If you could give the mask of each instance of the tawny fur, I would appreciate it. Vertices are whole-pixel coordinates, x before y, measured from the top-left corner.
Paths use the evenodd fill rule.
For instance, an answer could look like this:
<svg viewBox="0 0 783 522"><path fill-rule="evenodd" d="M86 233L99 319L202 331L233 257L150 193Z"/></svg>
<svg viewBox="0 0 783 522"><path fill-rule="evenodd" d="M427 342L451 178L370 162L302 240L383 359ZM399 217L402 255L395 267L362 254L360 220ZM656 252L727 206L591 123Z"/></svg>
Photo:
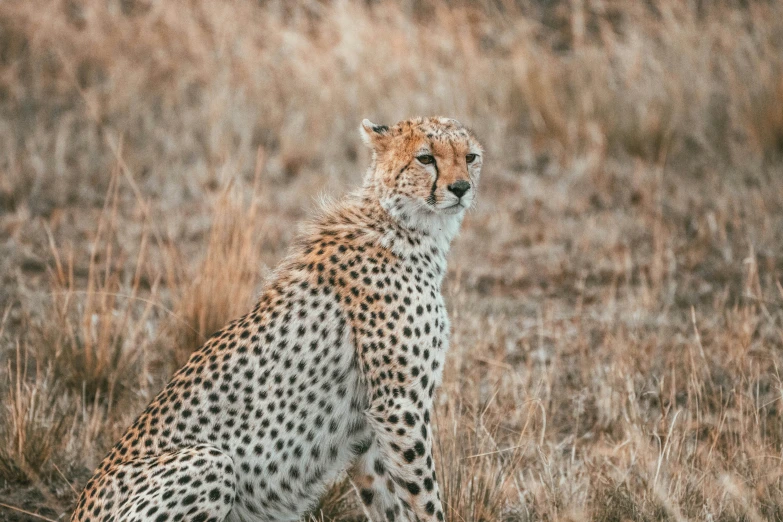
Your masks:
<svg viewBox="0 0 783 522"><path fill-rule="evenodd" d="M390 128L363 121L361 131L374 156L361 190L328 208L310 224L265 287L255 308L210 338L174 376L109 453L83 491L71 521L295 521L315 503L329 484L347 471L372 522L444 520L432 454L432 397L440 381L449 335L449 320L440 290L449 246L474 198L482 164L482 149L471 133L457 122L443 117L403 121Z"/></svg>

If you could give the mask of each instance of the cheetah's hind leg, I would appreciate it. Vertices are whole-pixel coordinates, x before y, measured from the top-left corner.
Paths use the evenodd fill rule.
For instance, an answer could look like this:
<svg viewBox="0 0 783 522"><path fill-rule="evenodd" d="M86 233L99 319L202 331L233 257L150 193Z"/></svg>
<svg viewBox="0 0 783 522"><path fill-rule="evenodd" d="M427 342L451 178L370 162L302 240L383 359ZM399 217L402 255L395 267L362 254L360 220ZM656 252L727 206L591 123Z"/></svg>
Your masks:
<svg viewBox="0 0 783 522"><path fill-rule="evenodd" d="M140 458L113 466L97 479L97 483L88 486L85 496L80 503L72 520L77 521L172 522L223 522L231 511L235 497L236 477L232 460L228 456L209 445L196 445L158 455Z"/></svg>

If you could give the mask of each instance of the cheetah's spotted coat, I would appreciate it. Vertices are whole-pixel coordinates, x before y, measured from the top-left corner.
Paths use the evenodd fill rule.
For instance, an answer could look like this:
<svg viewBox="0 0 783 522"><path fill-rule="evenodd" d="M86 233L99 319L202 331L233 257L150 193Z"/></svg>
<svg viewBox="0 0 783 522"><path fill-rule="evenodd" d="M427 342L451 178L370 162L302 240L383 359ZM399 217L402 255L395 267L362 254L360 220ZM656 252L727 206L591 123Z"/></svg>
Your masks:
<svg viewBox="0 0 783 522"><path fill-rule="evenodd" d="M474 198L482 164L482 149L472 134L453 119L419 118L388 127L362 122L362 136L373 151L373 160L361 190L329 209L309 228L266 286L256 308L211 337L174 376L109 453L81 495L71 521L295 521L317 501L327 486L346 470L372 522L445 520L432 459L432 396L440 381L450 324L440 290L449 246Z"/></svg>

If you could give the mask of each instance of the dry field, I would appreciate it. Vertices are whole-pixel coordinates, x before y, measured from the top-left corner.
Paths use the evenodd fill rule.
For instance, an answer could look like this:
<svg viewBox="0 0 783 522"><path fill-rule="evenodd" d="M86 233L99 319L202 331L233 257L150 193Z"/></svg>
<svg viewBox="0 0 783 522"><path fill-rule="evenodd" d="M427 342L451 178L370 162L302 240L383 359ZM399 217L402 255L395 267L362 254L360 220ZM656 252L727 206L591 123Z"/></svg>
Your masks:
<svg viewBox="0 0 783 522"><path fill-rule="evenodd" d="M363 116L385 124L416 114L446 114L472 126L488 148L479 200L454 247L444 288L453 323L453 343L437 405L437 453L449 522L596 521L783 521L783 1L587 0L382 1L128 0L5 0L0 7L0 520L65 520L77 493L117 437L205 336L249 307L264 280L322 195L338 197L359 182L369 159L356 133ZM346 484L337 484L310 520L362 521Z"/></svg>

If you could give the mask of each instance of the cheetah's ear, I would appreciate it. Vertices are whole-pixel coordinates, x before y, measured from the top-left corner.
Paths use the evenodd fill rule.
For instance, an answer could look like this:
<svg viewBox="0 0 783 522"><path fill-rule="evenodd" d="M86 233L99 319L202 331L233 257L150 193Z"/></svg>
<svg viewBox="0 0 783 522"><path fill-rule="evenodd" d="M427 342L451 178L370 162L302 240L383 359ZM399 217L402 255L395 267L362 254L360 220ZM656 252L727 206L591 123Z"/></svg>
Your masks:
<svg viewBox="0 0 783 522"><path fill-rule="evenodd" d="M374 151L379 152L383 150L390 134L389 126L383 125L377 125L367 119L361 121L360 130L362 139L366 145Z"/></svg>

